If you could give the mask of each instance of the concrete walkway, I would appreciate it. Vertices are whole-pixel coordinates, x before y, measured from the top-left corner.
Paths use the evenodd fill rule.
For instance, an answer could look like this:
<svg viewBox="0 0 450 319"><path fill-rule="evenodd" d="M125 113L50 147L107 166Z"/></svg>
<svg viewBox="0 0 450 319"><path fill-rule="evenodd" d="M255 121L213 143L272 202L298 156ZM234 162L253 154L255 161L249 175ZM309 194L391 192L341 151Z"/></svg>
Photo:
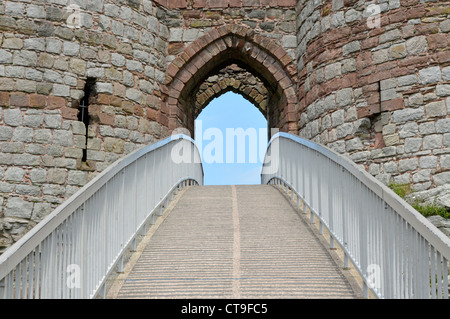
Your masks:
<svg viewBox="0 0 450 319"><path fill-rule="evenodd" d="M153 235L130 271L122 275L120 284L109 297L124 298L320 298L355 298L356 296L347 280L326 249L281 193L274 186L263 185L251 186L211 186L191 187L182 194L178 202Z"/></svg>

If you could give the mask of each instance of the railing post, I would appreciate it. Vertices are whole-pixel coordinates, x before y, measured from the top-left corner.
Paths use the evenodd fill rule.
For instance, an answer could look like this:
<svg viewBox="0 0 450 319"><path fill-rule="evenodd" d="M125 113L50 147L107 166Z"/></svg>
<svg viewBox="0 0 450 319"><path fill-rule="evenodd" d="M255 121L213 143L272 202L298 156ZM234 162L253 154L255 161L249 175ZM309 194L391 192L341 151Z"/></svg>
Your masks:
<svg viewBox="0 0 450 319"><path fill-rule="evenodd" d="M5 288L6 284L5 283L6 279L4 278L0 280L0 299L5 299L6 297L6 286Z"/></svg>
<svg viewBox="0 0 450 319"><path fill-rule="evenodd" d="M136 248L137 244L136 246L137 241L136 237L132 239L131 247L130 250L131 252L135 252L136 250Z"/></svg>
<svg viewBox="0 0 450 319"><path fill-rule="evenodd" d="M105 299L106 297L106 283L103 283L100 289L100 291L99 295L101 299Z"/></svg>
<svg viewBox="0 0 450 319"><path fill-rule="evenodd" d="M322 210L321 189L321 185L322 171L320 163L320 155L317 151L317 161L315 161L315 165L319 167L318 172L317 186L318 198L318 213L320 218L319 219L319 232L322 236L323 235L323 231L322 214Z"/></svg>
<svg viewBox="0 0 450 319"><path fill-rule="evenodd" d="M362 184L360 181L358 184L359 188L358 189L357 199L358 203L359 215L360 220L359 227L360 242L361 268L364 275L367 275L368 260L367 259L367 251L369 247L367 240L367 234L368 230L366 226L367 224L367 220L365 217L365 210L363 210L363 199ZM363 297L368 299L368 288L365 277L363 280Z"/></svg>
<svg viewBox="0 0 450 319"><path fill-rule="evenodd" d="M341 192L342 208L341 206L342 212L342 230L343 232L342 237L344 248L344 268L348 270L349 264L349 260L347 252L346 253L347 247L347 226L346 209L347 209L346 205L345 190L344 192L345 186L346 186L344 181L345 175L345 171L344 167L341 166L341 173L342 173L340 178L341 182Z"/></svg>
<svg viewBox="0 0 450 319"><path fill-rule="evenodd" d="M155 212L153 211L150 216L150 225L154 225L155 223Z"/></svg>
<svg viewBox="0 0 450 319"><path fill-rule="evenodd" d="M333 223L333 212L334 208L333 197L333 192L332 181L335 181L336 179L334 175L334 171L331 167L331 162L328 166L328 175L330 176L329 180L328 191L328 205L329 210L328 215L329 213L328 219L329 217L330 238L330 249L334 249L335 248L334 243L334 238L332 234L334 232Z"/></svg>
<svg viewBox="0 0 450 319"><path fill-rule="evenodd" d="M123 273L124 268L124 264L123 255L121 256L120 257L118 261L117 268L117 272L119 273Z"/></svg>

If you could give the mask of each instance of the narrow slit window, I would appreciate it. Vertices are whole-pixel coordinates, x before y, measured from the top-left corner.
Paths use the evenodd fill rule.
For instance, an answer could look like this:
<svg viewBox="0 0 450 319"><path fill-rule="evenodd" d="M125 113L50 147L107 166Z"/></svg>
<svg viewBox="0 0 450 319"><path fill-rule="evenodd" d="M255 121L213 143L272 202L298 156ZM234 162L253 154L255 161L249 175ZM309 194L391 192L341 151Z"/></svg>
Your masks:
<svg viewBox="0 0 450 319"><path fill-rule="evenodd" d="M90 119L89 114L89 102L90 98L93 94L95 86L95 79L91 78L86 79L86 83L84 91L84 97L81 99L79 107L78 120L84 123L86 128L85 139L86 137L85 144L85 145L83 149L82 161L86 163L87 157L87 150L88 132L88 128Z"/></svg>

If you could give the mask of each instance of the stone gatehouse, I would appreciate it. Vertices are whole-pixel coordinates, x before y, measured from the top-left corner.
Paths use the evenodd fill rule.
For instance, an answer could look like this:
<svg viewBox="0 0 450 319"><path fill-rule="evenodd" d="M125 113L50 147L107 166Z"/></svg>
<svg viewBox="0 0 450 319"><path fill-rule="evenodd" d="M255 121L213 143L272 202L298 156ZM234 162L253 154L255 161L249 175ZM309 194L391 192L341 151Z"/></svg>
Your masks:
<svg viewBox="0 0 450 319"><path fill-rule="evenodd" d="M8 247L72 194L116 160L137 148L168 136L175 128L184 127L192 132L195 118L212 99L228 91L237 92L252 102L266 117L269 125L325 145L351 158L384 183L411 184L413 189L426 198L450 207L450 3L446 1L394 0L367 1L334 0L5 0L0 3L0 227L0 252Z"/></svg>

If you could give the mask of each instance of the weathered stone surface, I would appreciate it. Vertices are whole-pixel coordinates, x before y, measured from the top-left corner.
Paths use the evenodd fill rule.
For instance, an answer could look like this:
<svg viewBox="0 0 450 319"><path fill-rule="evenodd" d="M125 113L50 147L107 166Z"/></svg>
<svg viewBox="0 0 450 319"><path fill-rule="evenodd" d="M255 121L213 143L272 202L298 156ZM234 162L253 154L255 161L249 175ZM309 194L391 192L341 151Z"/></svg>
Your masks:
<svg viewBox="0 0 450 319"><path fill-rule="evenodd" d="M433 180L436 185L439 186L450 184L450 172L442 172L444 173L440 173L433 176Z"/></svg>
<svg viewBox="0 0 450 319"><path fill-rule="evenodd" d="M409 55L417 55L421 53L426 52L428 49L428 44L426 38L426 36L418 36L410 38L406 42L406 47Z"/></svg>
<svg viewBox="0 0 450 319"><path fill-rule="evenodd" d="M414 121L418 120L422 118L424 114L424 109L422 108L413 109L411 108L406 108L408 109L399 110L394 112L393 115L393 122L396 123L401 122Z"/></svg>
<svg viewBox="0 0 450 319"><path fill-rule="evenodd" d="M431 67L423 69L419 71L419 78L422 84L427 84L439 82L441 79L441 72L440 67L436 66L435 67Z"/></svg>
<svg viewBox="0 0 450 319"><path fill-rule="evenodd" d="M5 217L21 218L25 219L29 219L31 216L32 211L33 207L33 203L29 202L26 201L21 198L17 197L10 197L12 198L8 198L5 211L4 210Z"/></svg>

